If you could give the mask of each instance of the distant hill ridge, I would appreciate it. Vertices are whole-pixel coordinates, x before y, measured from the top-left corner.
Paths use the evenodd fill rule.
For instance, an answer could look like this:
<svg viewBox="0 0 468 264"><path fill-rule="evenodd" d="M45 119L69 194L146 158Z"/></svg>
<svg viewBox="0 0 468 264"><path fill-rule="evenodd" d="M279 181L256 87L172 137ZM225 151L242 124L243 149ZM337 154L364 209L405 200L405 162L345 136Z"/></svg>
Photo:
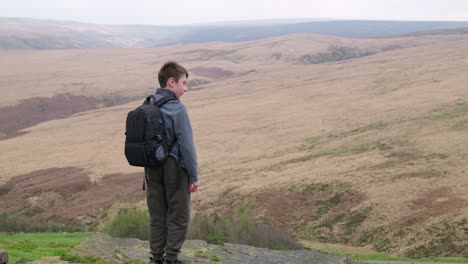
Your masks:
<svg viewBox="0 0 468 264"><path fill-rule="evenodd" d="M431 32L438 34L466 34L466 30L457 30L461 28L468 28L468 22L416 21L383 21L361 20L327 20L323 21L291 20L266 21L262 23L252 21L214 25L210 24L187 26L118 25L101 25L67 21L44 20L21 18L0 18L0 50L37 49L74 49L97 48L139 48L209 42L219 41L232 42L247 41L296 33L308 33L357 38L368 38L411 35L414 31L418 34L427 34Z"/></svg>
<svg viewBox="0 0 468 264"><path fill-rule="evenodd" d="M468 27L464 27L466 28L459 28L440 30L434 30L422 31L414 32L402 35L403 36L407 37L412 36L417 36L436 35L463 34L468 34Z"/></svg>

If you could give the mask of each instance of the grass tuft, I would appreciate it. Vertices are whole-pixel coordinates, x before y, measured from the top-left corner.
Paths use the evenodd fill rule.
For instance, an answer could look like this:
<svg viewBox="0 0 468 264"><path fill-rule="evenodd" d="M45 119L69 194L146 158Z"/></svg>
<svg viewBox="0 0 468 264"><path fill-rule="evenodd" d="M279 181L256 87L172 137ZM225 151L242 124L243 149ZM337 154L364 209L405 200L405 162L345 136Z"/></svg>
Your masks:
<svg viewBox="0 0 468 264"><path fill-rule="evenodd" d="M146 210L144 211L129 209L125 209L120 212L104 229L105 232L114 237L129 238L137 238L143 240L148 240L149 232L149 222L150 222L148 213Z"/></svg>

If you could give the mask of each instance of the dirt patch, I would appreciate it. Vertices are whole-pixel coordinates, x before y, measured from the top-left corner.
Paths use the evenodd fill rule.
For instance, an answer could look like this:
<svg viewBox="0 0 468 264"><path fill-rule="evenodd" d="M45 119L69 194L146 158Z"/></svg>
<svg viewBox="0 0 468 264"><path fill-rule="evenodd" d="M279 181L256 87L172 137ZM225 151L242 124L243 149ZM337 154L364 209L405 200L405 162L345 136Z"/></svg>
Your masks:
<svg viewBox="0 0 468 264"><path fill-rule="evenodd" d="M332 209L328 215L328 219L332 220L330 219L336 220L341 216L344 214L348 213L350 211L365 200L365 198L364 194L356 192L348 191L347 191L339 195L339 201L336 206Z"/></svg>
<svg viewBox="0 0 468 264"><path fill-rule="evenodd" d="M323 184L310 184L312 185L292 186L278 190L270 190L262 192L256 195L256 205L250 214L251 217L260 221L282 228L291 228L299 231L310 223L314 222L318 223L327 222L338 222L342 221L344 215L363 202L365 198L364 194L344 188L340 186L334 186Z"/></svg>
<svg viewBox="0 0 468 264"><path fill-rule="evenodd" d="M379 170L391 168L410 164L416 161L424 159L425 161L430 162L437 160L446 160L449 156L445 154L439 153L432 153L425 156L413 149L413 152L409 151L398 151L392 152L386 156L388 160L376 165L370 167L371 169L375 169ZM438 173L434 171L429 171L425 172L416 173L425 178L430 178L440 176L445 176L440 174L446 174L444 173ZM398 178L419 177L416 175L398 175L397 179ZM426 174L425 176L422 174Z"/></svg>
<svg viewBox="0 0 468 264"><path fill-rule="evenodd" d="M14 177L8 181L5 185L0 187L9 191L0 198L0 208L11 213L20 213L31 216L35 220L42 221L53 220L66 223L79 223L78 219L88 219L88 224L92 224L102 211L102 209L107 208L116 203L121 202L126 202L131 203L143 200L145 196L145 192L141 190L143 178L143 173L123 174L113 174L104 176L100 182L92 182L84 169L69 167L67 168L55 168L37 171L27 174Z"/></svg>
<svg viewBox="0 0 468 264"><path fill-rule="evenodd" d="M430 154L426 156L425 157L426 160L431 160L435 159L444 160L448 158L449 156L445 154L439 153L434 153Z"/></svg>
<svg viewBox="0 0 468 264"><path fill-rule="evenodd" d="M317 213L317 203L328 195L329 195L329 191L306 192L299 193L295 192L289 192L285 190L276 190L274 191L263 192L257 195L256 201L257 205L255 209L251 213L252 218L269 223L281 228L290 227L295 222L305 219L310 219Z"/></svg>
<svg viewBox="0 0 468 264"><path fill-rule="evenodd" d="M76 113L98 108L99 102L97 98L68 94L59 94L52 97L40 97L21 100L19 104L2 108L0 108L0 140L19 136L24 134L27 132L17 132L20 130L48 120L59 119L68 117Z"/></svg>
<svg viewBox="0 0 468 264"><path fill-rule="evenodd" d="M191 90L201 89L202 88L201 86L210 82L204 79L193 79L187 82L187 88Z"/></svg>
<svg viewBox="0 0 468 264"><path fill-rule="evenodd" d="M222 80L227 79L235 75L235 73L231 71L224 70L223 68L217 67L199 67L195 68L189 70L197 75L209 78L215 80Z"/></svg>
<svg viewBox="0 0 468 264"><path fill-rule="evenodd" d="M467 201L453 194L451 190L447 187L442 187L440 188L433 189L424 193L418 198L411 201L410 208L412 210L412 214L404 217L400 219L403 223L414 222L420 222L424 221L429 218L458 212L463 208L467 207L468 205Z"/></svg>

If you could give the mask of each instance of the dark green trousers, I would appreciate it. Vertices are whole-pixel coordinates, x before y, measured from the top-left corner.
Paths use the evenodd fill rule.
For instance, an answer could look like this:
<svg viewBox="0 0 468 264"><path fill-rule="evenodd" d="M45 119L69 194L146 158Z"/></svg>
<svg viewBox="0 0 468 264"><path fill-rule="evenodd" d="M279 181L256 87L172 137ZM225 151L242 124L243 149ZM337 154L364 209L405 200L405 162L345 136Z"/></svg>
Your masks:
<svg viewBox="0 0 468 264"><path fill-rule="evenodd" d="M145 170L147 201L150 217L150 225L149 240L151 253L155 258L160 259L166 252L166 259L171 260L176 259L185 240L190 218L190 203L189 180L185 171L174 158L169 157L162 167L156 168L146 168Z"/></svg>

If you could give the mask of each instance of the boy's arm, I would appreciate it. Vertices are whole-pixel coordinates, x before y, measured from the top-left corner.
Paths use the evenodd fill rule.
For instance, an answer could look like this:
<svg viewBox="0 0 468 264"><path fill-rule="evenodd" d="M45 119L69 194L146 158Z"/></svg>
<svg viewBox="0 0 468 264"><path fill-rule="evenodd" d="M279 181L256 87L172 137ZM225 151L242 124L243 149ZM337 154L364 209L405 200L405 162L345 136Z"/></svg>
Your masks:
<svg viewBox="0 0 468 264"><path fill-rule="evenodd" d="M182 103L178 111L174 119L174 129L179 145L179 149L182 160L180 161L183 166L187 171L187 173L191 182L194 183L198 182L198 164L196 152L193 137L193 133L191 125L186 108Z"/></svg>

